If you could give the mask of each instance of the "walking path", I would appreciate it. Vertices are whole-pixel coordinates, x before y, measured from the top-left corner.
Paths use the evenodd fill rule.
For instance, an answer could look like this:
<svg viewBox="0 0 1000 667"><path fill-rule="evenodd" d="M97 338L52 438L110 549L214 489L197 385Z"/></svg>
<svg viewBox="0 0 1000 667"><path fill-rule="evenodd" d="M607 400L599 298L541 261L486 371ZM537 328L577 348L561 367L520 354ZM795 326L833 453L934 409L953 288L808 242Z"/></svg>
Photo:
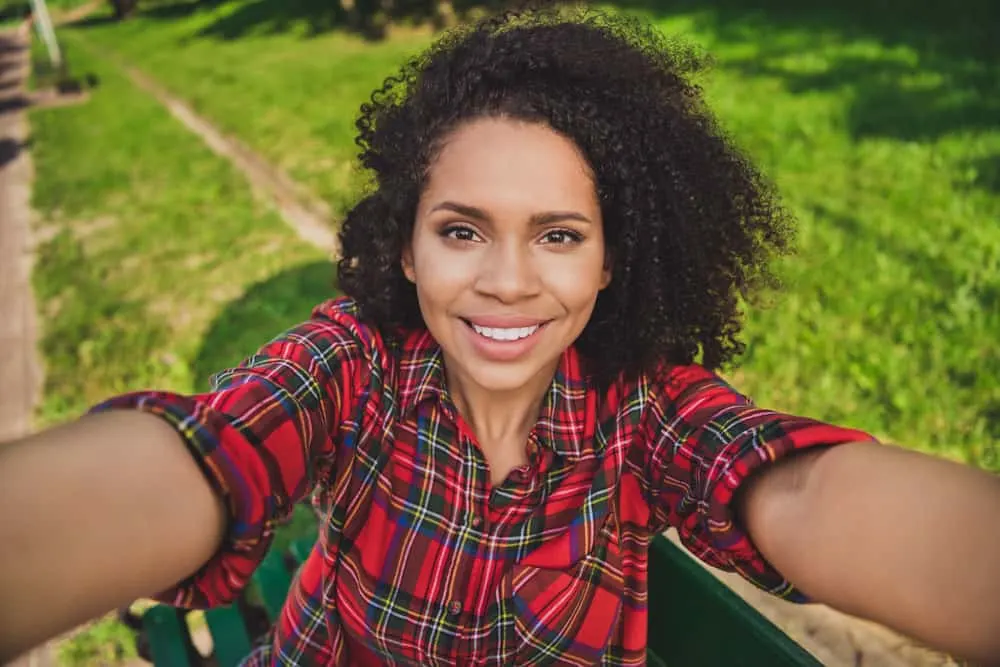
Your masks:
<svg viewBox="0 0 1000 667"><path fill-rule="evenodd" d="M328 205L237 139L222 132L209 121L196 113L188 104L173 95L156 81L139 70L124 63L110 53L102 52L97 55L116 64L129 78L134 85L154 97L183 125L202 140L208 148L228 161L244 174L252 188L272 205L290 228L303 240L323 250L332 258L337 254L337 242L331 211ZM82 42L81 48L92 51L94 47Z"/></svg>
<svg viewBox="0 0 1000 667"><path fill-rule="evenodd" d="M0 443L30 433L33 410L41 388L41 367L37 357L35 306L30 276L32 259L30 228L30 197L33 172L28 146L30 142L25 109L30 104L25 87L30 67L29 52L24 38L15 30L0 32ZM16 660L11 667L48 667L56 665L51 647L43 646Z"/></svg>
<svg viewBox="0 0 1000 667"><path fill-rule="evenodd" d="M0 315L0 442L29 433L34 405L40 389L41 375L35 349L36 329L34 300L30 282L31 252L29 221L32 168L28 146L28 128L24 110L29 103L24 86L29 68L28 48L15 30L0 33Z"/></svg>

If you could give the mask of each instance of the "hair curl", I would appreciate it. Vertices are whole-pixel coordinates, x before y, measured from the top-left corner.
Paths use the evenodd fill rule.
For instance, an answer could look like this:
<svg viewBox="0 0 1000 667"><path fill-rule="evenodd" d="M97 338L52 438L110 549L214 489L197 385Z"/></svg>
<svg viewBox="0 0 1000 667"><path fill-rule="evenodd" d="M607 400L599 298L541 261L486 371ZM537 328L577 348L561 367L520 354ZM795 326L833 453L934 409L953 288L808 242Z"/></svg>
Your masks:
<svg viewBox="0 0 1000 667"><path fill-rule="evenodd" d="M575 141L594 172L613 275L610 285L598 295L593 315L576 343L592 374L601 382L694 361L716 369L741 353L742 303L758 287L775 283L769 268L771 258L788 250L792 233L790 223L771 186L725 135L703 101L701 90L691 79L707 62L692 46L667 38L635 19L588 10L572 13L551 8L507 13L448 34L386 81L363 106L357 125L361 164L374 175L373 189L348 212L340 234L342 253L337 272L341 289L359 303L362 314L391 338L399 330L423 326L415 290L402 273L399 256L412 234L417 203L441 141L461 123L477 117L502 116L542 123Z"/></svg>

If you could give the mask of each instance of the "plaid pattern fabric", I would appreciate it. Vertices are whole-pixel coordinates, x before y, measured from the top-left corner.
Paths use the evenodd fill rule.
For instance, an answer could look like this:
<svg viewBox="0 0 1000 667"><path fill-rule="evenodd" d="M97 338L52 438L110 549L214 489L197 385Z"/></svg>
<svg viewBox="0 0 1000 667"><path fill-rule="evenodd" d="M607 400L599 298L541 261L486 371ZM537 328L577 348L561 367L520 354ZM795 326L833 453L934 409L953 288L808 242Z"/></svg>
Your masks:
<svg viewBox="0 0 1000 667"><path fill-rule="evenodd" d="M275 527L311 490L323 523L318 544L298 574L270 642L248 658L249 665L534 665L631 665L644 663L647 632L647 553L651 538L671 525L677 528L686 547L709 564L737 572L772 594L799 601L804 597L767 564L733 520L729 506L736 488L754 469L803 447L872 439L868 434L757 408L718 377L698 366L674 367L663 381L620 382L601 395L586 384L575 350L565 352L529 441L530 463L491 487L486 461L448 394L439 347L425 330L392 345L360 320L355 304L344 297L318 306L310 320L269 343L240 367L218 374L213 392L192 396L147 391L117 397L94 409L140 409L163 417L178 430L229 508L230 528L222 549L198 572L159 599L187 608L220 605L233 600L267 550Z"/></svg>

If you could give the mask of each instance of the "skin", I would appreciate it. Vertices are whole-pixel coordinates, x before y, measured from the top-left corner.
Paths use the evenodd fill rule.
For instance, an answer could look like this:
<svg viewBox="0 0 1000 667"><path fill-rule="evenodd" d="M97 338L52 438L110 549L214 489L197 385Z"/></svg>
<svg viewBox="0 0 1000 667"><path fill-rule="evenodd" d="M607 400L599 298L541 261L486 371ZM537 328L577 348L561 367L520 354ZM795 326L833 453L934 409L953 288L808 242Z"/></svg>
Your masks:
<svg viewBox="0 0 1000 667"><path fill-rule="evenodd" d="M586 165L567 140L539 126L507 121L484 121L457 130L434 165L418 213L412 243L402 260L405 273L416 284L422 312L444 351L450 393L473 428L496 480L524 460L523 446L560 353L583 329L598 293L610 281L594 190ZM737 499L737 515L766 559L816 601L886 624L932 646L982 664L1000 664L1000 478L972 468L890 446L860 442L797 455L759 471L744 484ZM146 414L113 413L90 416L0 447L0 508L18 508L0 513L0 663L88 619L165 588L193 573L218 550L225 529L225 510L174 430ZM477 346L463 320L513 315L547 322L527 350L498 362L501 348ZM539 224L531 218L554 211L574 214ZM439 209L444 200L464 204L463 211ZM583 240L568 244L566 232L576 230Z"/></svg>

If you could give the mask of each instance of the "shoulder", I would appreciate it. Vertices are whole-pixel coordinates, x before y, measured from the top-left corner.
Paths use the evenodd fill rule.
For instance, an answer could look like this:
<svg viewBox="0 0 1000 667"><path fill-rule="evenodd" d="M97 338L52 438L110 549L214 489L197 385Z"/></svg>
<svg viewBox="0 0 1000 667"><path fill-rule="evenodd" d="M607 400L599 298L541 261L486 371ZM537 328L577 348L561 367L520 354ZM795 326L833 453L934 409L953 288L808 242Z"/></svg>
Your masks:
<svg viewBox="0 0 1000 667"><path fill-rule="evenodd" d="M388 332L383 330L364 315L363 308L350 296L341 296L318 304L313 310L311 318L305 327L317 333L319 338L327 340L325 346L341 349L340 358L348 357L361 362L366 368L367 374L374 373L379 383L393 383L401 368L413 363L422 363L433 357L437 346L425 328Z"/></svg>
<svg viewBox="0 0 1000 667"><path fill-rule="evenodd" d="M370 361L384 361L392 357L392 344L383 331L371 321L364 317L363 310L356 300L348 296L340 296L320 303L313 308L310 319L300 329L312 330L321 336L327 336L336 341L339 347L349 348L357 355L363 356Z"/></svg>
<svg viewBox="0 0 1000 667"><path fill-rule="evenodd" d="M751 399L739 391L727 380L716 372L697 364L666 366L651 378L651 393L657 395L662 400L666 400L678 405L686 405L692 402L717 401L748 404L752 403Z"/></svg>
<svg viewBox="0 0 1000 667"><path fill-rule="evenodd" d="M641 433L653 440L667 440L675 442L707 427L711 428L713 424L731 425L756 409L751 399L736 389L718 373L698 364L683 365L664 365L631 381L618 383L618 394L610 403L617 413L628 412L633 416L628 420L639 423Z"/></svg>
<svg viewBox="0 0 1000 667"><path fill-rule="evenodd" d="M697 364L679 365L665 364L632 380L619 380L606 395L612 403L651 406L674 413L682 410L715 405L752 405L752 400L738 390L727 380L716 372Z"/></svg>
<svg viewBox="0 0 1000 667"><path fill-rule="evenodd" d="M360 305L352 298L348 296L340 296L320 303L314 307L311 314L310 323L314 323L318 326L341 330L350 334L363 341L381 338L377 328L364 320Z"/></svg>

